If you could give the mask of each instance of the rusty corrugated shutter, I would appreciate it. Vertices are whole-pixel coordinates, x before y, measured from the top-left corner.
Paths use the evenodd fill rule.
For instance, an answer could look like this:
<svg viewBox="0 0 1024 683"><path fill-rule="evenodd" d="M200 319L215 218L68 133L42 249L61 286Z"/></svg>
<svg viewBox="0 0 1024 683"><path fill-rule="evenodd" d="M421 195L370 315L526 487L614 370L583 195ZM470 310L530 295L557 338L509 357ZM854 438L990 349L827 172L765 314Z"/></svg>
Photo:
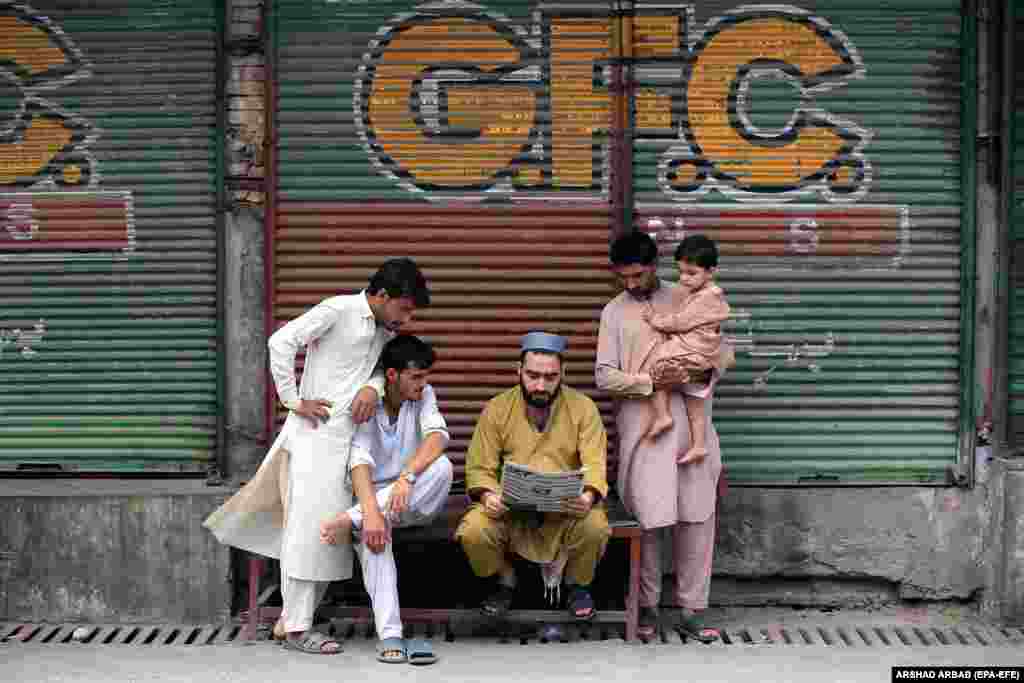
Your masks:
<svg viewBox="0 0 1024 683"><path fill-rule="evenodd" d="M0 283L0 469L55 469L89 471L203 471L214 457L216 434L217 357L215 192L217 155L215 75L218 20L216 3L119 0L101 3L45 0L31 5L0 3Z"/></svg>
<svg viewBox="0 0 1024 683"><path fill-rule="evenodd" d="M277 189L273 254L273 317L279 325L327 296L360 291L375 268L389 256L414 257L430 280L435 303L418 318L413 330L436 344L440 357L432 380L455 437L449 453L460 466L479 411L488 399L514 383L519 335L538 327L570 336L569 384L594 395L593 366L600 309L613 293L606 268L609 233L608 61L611 38L609 12L601 5L580 3L549 8L525 2L413 4L402 2L359 4L282 0L276 6Z"/></svg>
<svg viewBox="0 0 1024 683"><path fill-rule="evenodd" d="M631 33L637 81L635 159L636 228L655 234L664 251L664 276L675 279L674 246L687 234L704 232L720 242L721 280L735 313L728 332L738 344L738 366L717 391L715 415L731 480L742 482L945 482L971 426L963 417L961 374L962 306L962 242L973 248L973 227L961 208L973 203L973 188L961 178L961 106L976 95L961 78L961 56L973 46L961 34L962 7L958 0L896 0L888 3L816 1L790 6L706 2L679 10L656 3L638 3Z"/></svg>

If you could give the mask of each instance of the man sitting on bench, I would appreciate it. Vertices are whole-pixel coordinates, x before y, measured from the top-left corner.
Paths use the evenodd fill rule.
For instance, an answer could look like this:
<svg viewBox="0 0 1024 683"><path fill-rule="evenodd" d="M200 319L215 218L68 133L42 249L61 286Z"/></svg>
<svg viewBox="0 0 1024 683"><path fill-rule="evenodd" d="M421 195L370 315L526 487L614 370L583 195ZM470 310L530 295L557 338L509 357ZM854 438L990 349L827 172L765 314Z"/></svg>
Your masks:
<svg viewBox="0 0 1024 683"><path fill-rule="evenodd" d="M563 385L563 356L567 343L562 336L533 331L523 337L518 371L519 385L492 398L483 409L469 447L466 467L467 491L474 502L461 521L456 534L477 577L498 577L493 593L481 607L487 616L502 616L511 606L516 578L509 556L512 552L540 565L548 589L559 589L563 570L567 586L569 614L576 620L590 620L596 613L588 588L611 533L602 501L607 492L606 469L607 437L597 406L587 395ZM506 461L549 473L584 468L583 494L563 502L563 513L510 512L502 502L501 471Z"/></svg>
<svg viewBox="0 0 1024 683"><path fill-rule="evenodd" d="M352 443L349 467L352 485L358 504L321 524L321 541L333 544L351 542L353 535L366 540L356 546L361 562L364 584L371 599L378 639L378 660L389 663L430 664L436 660L428 641L404 641L397 586L397 573L390 533L391 528L426 524L444 509L452 482L453 471L450 461L442 454L449 440L447 425L438 408L434 391L427 381L430 370L435 361L435 353L429 344L412 335L398 335L384 346L379 363L385 374L385 395L374 417L357 428ZM380 536L370 531L384 530L383 542L377 541Z"/></svg>

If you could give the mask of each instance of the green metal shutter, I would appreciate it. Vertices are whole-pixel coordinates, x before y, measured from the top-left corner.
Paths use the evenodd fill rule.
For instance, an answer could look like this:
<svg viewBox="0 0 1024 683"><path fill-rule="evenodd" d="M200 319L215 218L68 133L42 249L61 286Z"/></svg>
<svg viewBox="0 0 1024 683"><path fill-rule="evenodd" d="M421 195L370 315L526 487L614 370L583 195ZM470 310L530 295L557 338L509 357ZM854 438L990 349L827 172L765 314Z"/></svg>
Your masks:
<svg viewBox="0 0 1024 683"><path fill-rule="evenodd" d="M715 418L730 479L736 482L946 483L948 468L957 465L961 439L969 443L971 423L961 398L963 364L972 331L961 326L962 310L972 311L970 283L973 277L973 147L961 148L974 119L961 109L974 99L972 75L962 82L961 65L970 66L974 35L962 30L960 0L835 0L788 6L704 2L684 11L640 2L631 32L636 74L634 169L635 227L655 235L663 252L663 276L675 280L674 247L687 234L704 233L718 240L722 254L720 279L735 313L727 329L738 349L738 364L717 390Z"/></svg>
<svg viewBox="0 0 1024 683"><path fill-rule="evenodd" d="M1006 190L1010 193L1009 210L1009 237L1011 248L1011 282L1009 352L1009 422L1008 437L1012 443L1019 447L1024 441L1024 72L1019 67L1019 60L1024 54L1024 0L1015 0L1007 5L1007 19L1011 24L1014 43L1011 49L1017 61L1006 60L1008 66L1018 66L1014 72L1014 89L1006 148L1009 157L1011 186Z"/></svg>
<svg viewBox="0 0 1024 683"><path fill-rule="evenodd" d="M329 295L360 292L374 269L388 257L412 256L422 268L434 293L432 306L418 314L411 330L434 343L440 357L431 379L454 436L448 454L455 462L459 479L463 455L484 402L515 383L519 336L534 328L570 336L568 383L600 399L607 418L610 406L594 389L593 367L601 308L613 295L606 266L609 235L609 87L605 73L611 45L610 12L602 5L547 10L530 2L412 4L408 2L334 3L321 0L281 0L276 6L278 177L273 244L273 320L280 325Z"/></svg>
<svg viewBox="0 0 1024 683"><path fill-rule="evenodd" d="M216 44L220 20L216 2L119 0L104 3L48 0L31 5L0 3L0 309L0 469L44 469L80 471L204 471L216 453L217 356L215 193L219 169L215 92Z"/></svg>

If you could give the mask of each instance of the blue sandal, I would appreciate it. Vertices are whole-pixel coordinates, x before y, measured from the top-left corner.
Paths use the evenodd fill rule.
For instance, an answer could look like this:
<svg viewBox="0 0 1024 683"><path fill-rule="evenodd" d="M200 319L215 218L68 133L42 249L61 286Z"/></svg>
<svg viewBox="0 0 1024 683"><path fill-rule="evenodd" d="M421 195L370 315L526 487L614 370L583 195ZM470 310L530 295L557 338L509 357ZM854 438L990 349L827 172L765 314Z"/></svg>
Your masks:
<svg viewBox="0 0 1024 683"><path fill-rule="evenodd" d="M412 665L427 665L435 663L438 659L434 652L430 641L419 639L411 639L406 641L408 662Z"/></svg>
<svg viewBox="0 0 1024 683"><path fill-rule="evenodd" d="M387 638L377 642L377 660L384 663L395 664L405 664L408 658L406 641L401 638ZM386 656L390 653L399 653L399 656Z"/></svg>

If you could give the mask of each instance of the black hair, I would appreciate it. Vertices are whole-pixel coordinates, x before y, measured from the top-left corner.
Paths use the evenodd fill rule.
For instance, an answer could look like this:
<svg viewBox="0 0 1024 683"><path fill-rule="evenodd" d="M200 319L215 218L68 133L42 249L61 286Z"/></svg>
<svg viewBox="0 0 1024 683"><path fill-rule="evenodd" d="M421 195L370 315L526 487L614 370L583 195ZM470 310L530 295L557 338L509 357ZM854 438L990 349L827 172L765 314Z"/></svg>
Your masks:
<svg viewBox="0 0 1024 683"><path fill-rule="evenodd" d="M614 266L636 265L650 265L656 262L658 254L657 246L654 239L645 232L634 231L616 239L610 247L610 261Z"/></svg>
<svg viewBox="0 0 1024 683"><path fill-rule="evenodd" d="M424 307L430 304L430 294L425 278L413 260L409 258L396 258L386 261L370 279L367 292L372 295L386 292L390 298L411 298L417 307Z"/></svg>
<svg viewBox="0 0 1024 683"><path fill-rule="evenodd" d="M675 251L675 261L682 261L706 269L718 267L718 250L715 242L703 234L689 235L681 241Z"/></svg>
<svg viewBox="0 0 1024 683"><path fill-rule="evenodd" d="M436 362L436 355L432 346L418 337L410 334L400 334L385 344L381 354L379 364L385 372L389 369L394 369L400 372L411 369L420 370L427 370Z"/></svg>

